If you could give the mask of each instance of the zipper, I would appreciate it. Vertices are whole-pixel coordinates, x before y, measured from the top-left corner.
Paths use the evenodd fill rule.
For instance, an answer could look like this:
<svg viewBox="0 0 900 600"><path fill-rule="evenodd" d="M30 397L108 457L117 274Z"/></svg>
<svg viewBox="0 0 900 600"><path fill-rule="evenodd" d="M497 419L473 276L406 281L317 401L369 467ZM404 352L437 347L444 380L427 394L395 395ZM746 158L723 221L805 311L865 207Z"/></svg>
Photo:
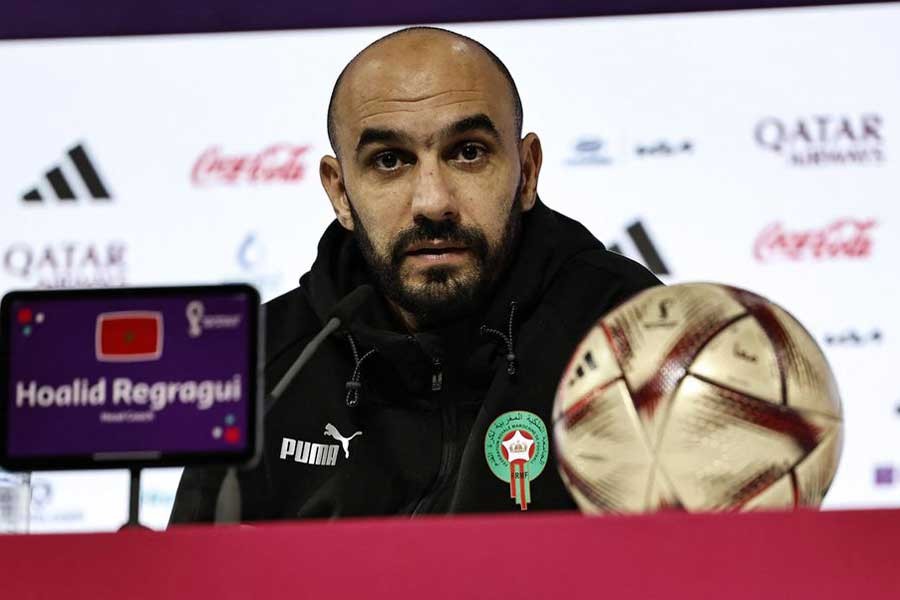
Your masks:
<svg viewBox="0 0 900 600"><path fill-rule="evenodd" d="M412 517L428 510L433 504L435 499L446 483L452 470L455 459L456 450L455 445L451 442L446 441L453 427L451 411L454 410L450 407L442 406L441 410L442 424L444 437L442 441L442 449L441 460L438 473L435 478L432 484L417 503L412 513Z"/></svg>
<svg viewBox="0 0 900 600"><path fill-rule="evenodd" d="M432 377L431 390L434 392L441 391L442 387L442 379L443 379L440 360L435 357L432 364L433 368L432 373Z"/></svg>
<svg viewBox="0 0 900 600"><path fill-rule="evenodd" d="M413 516L422 513L430 507L438 493L444 486L452 470L455 459L456 450L454 442L448 440L455 439L455 416L453 412L454 408L451 402L441 402L442 447L441 458L438 472L433 482L417 503L411 514ZM432 392L441 392L443 385L443 377L440 360L435 358L432 362Z"/></svg>

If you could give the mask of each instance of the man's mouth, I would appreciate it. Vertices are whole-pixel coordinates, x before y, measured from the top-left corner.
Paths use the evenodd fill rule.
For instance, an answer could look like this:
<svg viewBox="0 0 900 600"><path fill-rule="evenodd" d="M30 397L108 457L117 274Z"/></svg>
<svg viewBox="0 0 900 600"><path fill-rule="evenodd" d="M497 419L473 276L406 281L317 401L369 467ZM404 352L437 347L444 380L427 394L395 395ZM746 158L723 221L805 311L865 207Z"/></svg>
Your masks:
<svg viewBox="0 0 900 600"><path fill-rule="evenodd" d="M451 262L462 259L469 250L467 246L458 242L443 240L427 240L412 244L405 252L406 256L418 261L426 261L430 263L439 262Z"/></svg>

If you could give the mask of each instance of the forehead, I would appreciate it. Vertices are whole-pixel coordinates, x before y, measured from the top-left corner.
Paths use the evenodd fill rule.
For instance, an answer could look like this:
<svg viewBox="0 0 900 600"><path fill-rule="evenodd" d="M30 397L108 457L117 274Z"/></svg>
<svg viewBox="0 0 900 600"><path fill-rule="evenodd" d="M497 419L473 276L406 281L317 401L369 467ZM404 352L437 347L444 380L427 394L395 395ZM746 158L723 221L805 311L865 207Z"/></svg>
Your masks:
<svg viewBox="0 0 900 600"><path fill-rule="evenodd" d="M354 144L361 131L369 127L399 129L415 134L438 130L457 119L479 113L488 114L503 136L513 135L515 117L512 96L509 85L497 66L486 54L473 44L447 36L423 36L405 35L372 47L359 56L346 73L336 100L334 116L336 131L341 144Z"/></svg>

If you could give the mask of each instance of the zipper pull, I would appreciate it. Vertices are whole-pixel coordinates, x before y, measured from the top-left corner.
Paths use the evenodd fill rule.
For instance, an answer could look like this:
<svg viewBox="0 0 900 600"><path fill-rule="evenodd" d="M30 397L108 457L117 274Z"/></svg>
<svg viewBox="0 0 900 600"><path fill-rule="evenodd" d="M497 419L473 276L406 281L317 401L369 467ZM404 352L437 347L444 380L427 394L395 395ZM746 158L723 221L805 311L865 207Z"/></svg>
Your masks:
<svg viewBox="0 0 900 600"><path fill-rule="evenodd" d="M441 391L442 387L442 377L441 364L439 359L433 359L432 387L431 387L432 391Z"/></svg>

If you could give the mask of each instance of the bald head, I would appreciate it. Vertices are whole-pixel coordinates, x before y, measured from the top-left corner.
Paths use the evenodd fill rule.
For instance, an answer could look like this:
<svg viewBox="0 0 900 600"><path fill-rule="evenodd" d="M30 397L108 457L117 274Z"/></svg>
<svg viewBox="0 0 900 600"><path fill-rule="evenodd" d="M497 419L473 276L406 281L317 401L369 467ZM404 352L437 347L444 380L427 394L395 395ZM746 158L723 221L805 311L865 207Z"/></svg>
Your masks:
<svg viewBox="0 0 900 600"><path fill-rule="evenodd" d="M469 75L473 70L487 69L504 81L516 137L521 137L523 117L522 104L515 82L503 62L490 50L475 40L448 30L430 27L411 27L391 33L373 42L354 57L341 72L332 91L327 114L327 127L329 140L335 154L340 155L338 125L341 120L348 88L365 88L374 77L390 76L390 71L395 71L394 76L410 81L411 87L420 85L434 63L440 62ZM417 91L411 88L412 95L418 95Z"/></svg>
<svg viewBox="0 0 900 600"><path fill-rule="evenodd" d="M377 286L409 329L429 328L471 314L484 299L512 259L524 214L535 206L542 155L539 138L533 131L522 137L522 111L517 89L504 64L485 47L464 36L434 28L412 28L393 33L368 46L345 67L333 89L328 115L329 137L336 156L322 156L319 175L340 225L351 233Z"/></svg>

